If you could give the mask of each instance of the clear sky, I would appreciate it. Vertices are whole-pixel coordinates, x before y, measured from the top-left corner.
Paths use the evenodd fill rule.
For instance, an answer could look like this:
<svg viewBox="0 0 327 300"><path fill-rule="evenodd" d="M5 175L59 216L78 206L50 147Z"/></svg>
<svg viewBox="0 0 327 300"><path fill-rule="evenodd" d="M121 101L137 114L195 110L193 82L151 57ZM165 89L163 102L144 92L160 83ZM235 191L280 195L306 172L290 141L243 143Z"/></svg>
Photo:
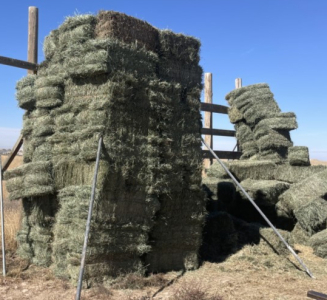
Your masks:
<svg viewBox="0 0 327 300"><path fill-rule="evenodd" d="M161 29L168 29L200 38L202 45L200 62L205 72L213 72L213 85L214 103L226 105L225 95L233 89L235 78L241 77L244 85L264 82L269 84L275 98L283 112L292 111L296 113L299 126L297 130L290 132L294 145L309 146L311 158L327 160L327 129L326 118L327 106L325 86L327 81L327 40L326 36L327 24L327 0L168 0L95 0L91 1L73 0L66 1L60 0L53 1L37 0L13 0L3 1L0 22L0 55L23 60L27 59L27 36L28 6L35 6L39 8L39 63L44 59L42 48L44 37L63 22L66 16L70 16L76 13L96 13L101 9L119 11L144 20ZM22 123L23 110L18 107L15 98L15 82L26 75L26 70L0 65L0 148L11 148L17 139ZM231 150L235 144L235 139L226 137L217 137L214 141L214 149L219 150ZM214 128L233 129L226 115L214 114Z"/></svg>

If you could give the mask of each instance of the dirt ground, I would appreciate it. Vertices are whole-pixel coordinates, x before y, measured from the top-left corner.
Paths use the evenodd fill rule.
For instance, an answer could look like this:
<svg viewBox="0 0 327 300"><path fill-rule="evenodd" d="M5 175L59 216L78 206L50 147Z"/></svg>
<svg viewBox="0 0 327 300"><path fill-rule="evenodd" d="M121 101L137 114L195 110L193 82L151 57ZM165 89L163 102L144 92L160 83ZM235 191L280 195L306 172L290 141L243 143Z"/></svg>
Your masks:
<svg viewBox="0 0 327 300"><path fill-rule="evenodd" d="M188 299L181 291L199 290L204 292L204 297L188 298L201 300L218 299L228 300L233 299L258 299L291 300L307 299L306 294L310 290L327 293L327 261L312 254L312 248L296 245L295 248L298 254L316 278L312 280L301 268L292 256L283 257L276 254L270 257L265 254L260 255L256 254L255 246L247 246L240 251L219 263L204 262L198 270L184 273L172 272L162 275L165 280L159 280L157 286L140 289L114 289L109 286L98 286L83 290L82 299L136 300L164 299L169 300L175 299L184 300ZM8 273L6 277L0 277L0 299L13 300L29 299L42 300L55 300L74 299L76 288L68 282L55 278L48 269L37 267L33 265L29 266L25 262L14 257L9 257L7 264ZM217 298L210 298L215 294ZM131 286L135 283L130 281Z"/></svg>

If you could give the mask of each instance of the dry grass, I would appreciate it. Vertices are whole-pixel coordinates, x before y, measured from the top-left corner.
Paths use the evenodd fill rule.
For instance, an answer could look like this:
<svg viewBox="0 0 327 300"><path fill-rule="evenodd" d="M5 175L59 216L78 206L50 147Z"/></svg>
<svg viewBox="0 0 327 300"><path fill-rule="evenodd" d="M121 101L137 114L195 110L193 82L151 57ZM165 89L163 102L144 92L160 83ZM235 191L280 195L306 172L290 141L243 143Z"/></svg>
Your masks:
<svg viewBox="0 0 327 300"><path fill-rule="evenodd" d="M7 252L14 253L17 248L16 234L19 229L21 221L21 202L15 201L8 201L8 194L5 186L6 182L4 180L3 185L4 207L4 221L5 243ZM10 169L16 168L22 164L22 156L16 156L9 168ZM1 156L2 163L8 156ZM1 237L1 231L0 233L0 239Z"/></svg>
<svg viewBox="0 0 327 300"><path fill-rule="evenodd" d="M311 161L310 159L311 165L327 165L327 161L321 161L316 159L312 159Z"/></svg>

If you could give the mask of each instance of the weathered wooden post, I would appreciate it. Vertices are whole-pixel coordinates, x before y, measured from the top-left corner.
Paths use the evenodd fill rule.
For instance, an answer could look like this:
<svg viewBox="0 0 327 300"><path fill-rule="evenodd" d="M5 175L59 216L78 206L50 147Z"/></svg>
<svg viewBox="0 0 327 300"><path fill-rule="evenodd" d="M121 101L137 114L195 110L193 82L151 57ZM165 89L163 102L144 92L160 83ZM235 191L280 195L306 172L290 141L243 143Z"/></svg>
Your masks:
<svg viewBox="0 0 327 300"><path fill-rule="evenodd" d="M242 78L236 78L235 81L235 89L241 88L242 86ZM241 152L241 149L239 144L237 140L236 150L239 152Z"/></svg>
<svg viewBox="0 0 327 300"><path fill-rule="evenodd" d="M31 6L29 9L28 30L28 52L27 61L36 64L38 59L37 60L38 54L38 8L36 7ZM37 72L32 70L28 70L28 74L34 74Z"/></svg>
<svg viewBox="0 0 327 300"><path fill-rule="evenodd" d="M205 73L204 93L205 99L204 98L205 103L209 103L212 104L212 95L213 97L212 88L212 73ZM204 117L204 128L207 128L212 129L213 124L212 123L212 112L206 111L205 110ZM205 141L212 149L213 145L213 136L211 135L205 135ZM213 159L211 158L209 159L205 159L204 162L204 166L206 169L209 168L212 163Z"/></svg>

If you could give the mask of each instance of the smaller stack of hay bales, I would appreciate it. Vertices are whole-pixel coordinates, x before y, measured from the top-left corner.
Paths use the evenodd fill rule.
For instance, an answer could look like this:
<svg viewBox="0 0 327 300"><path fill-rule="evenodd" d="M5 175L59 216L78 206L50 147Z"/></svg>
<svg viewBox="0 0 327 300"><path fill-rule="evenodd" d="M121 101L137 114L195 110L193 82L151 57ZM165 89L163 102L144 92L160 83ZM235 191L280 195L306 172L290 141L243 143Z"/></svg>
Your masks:
<svg viewBox="0 0 327 300"><path fill-rule="evenodd" d="M287 159L287 149L293 145L290 138L289 131L297 128L296 116L292 113L281 113L280 109L277 104L267 84L256 84L237 89L226 95L226 99L230 105L229 113L231 122L235 124L236 134L243 153L241 159L258 158L262 159L283 160Z"/></svg>

